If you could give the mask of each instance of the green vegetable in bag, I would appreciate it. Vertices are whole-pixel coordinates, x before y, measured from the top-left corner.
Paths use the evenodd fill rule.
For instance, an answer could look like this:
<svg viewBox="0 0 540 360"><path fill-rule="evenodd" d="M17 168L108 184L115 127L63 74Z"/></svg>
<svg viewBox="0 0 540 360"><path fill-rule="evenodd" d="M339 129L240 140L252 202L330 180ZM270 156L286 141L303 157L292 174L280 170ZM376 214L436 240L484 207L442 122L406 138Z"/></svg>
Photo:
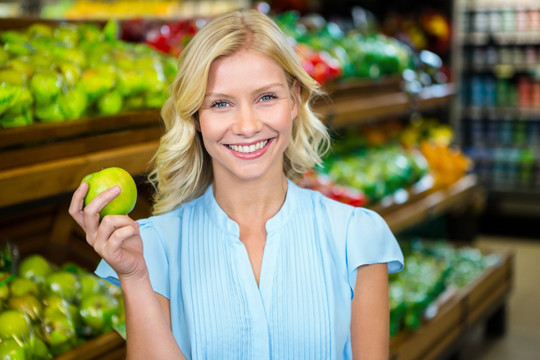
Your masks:
<svg viewBox="0 0 540 360"><path fill-rule="evenodd" d="M17 86L10 85L10 84L3 83L0 87L0 115L6 112L13 104L13 100L19 97L22 88Z"/></svg>
<svg viewBox="0 0 540 360"><path fill-rule="evenodd" d="M115 85L115 79L113 78L106 72L95 69L88 69L83 72L81 77L80 82L81 89L85 91L90 101L96 100L109 91L112 90Z"/></svg>
<svg viewBox="0 0 540 360"><path fill-rule="evenodd" d="M80 36L76 26L76 25L65 23L61 24L54 28L53 33L53 37L61 43L68 47L74 47L78 45L80 41Z"/></svg>
<svg viewBox="0 0 540 360"><path fill-rule="evenodd" d="M123 104L123 98L119 91L114 90L105 94L98 99L97 104L97 108L100 115L113 115L118 113L122 110Z"/></svg>
<svg viewBox="0 0 540 360"><path fill-rule="evenodd" d="M65 119L77 119L83 116L87 110L88 104L88 99L86 93L78 87L74 87L61 94L58 100L60 107L62 113Z"/></svg>
<svg viewBox="0 0 540 360"><path fill-rule="evenodd" d="M62 86L61 76L57 73L53 71L47 70L39 70L31 78L29 83L30 89L37 104L40 105L46 105L51 103L61 92Z"/></svg>
<svg viewBox="0 0 540 360"><path fill-rule="evenodd" d="M35 108L35 115L40 121L45 122L57 122L64 121L65 117L62 111L59 103L55 102L43 105L37 104Z"/></svg>
<svg viewBox="0 0 540 360"><path fill-rule="evenodd" d="M127 97L140 93L146 90L145 86L149 83L140 75L135 71L131 71L123 70L118 78L117 88L116 88L122 96Z"/></svg>

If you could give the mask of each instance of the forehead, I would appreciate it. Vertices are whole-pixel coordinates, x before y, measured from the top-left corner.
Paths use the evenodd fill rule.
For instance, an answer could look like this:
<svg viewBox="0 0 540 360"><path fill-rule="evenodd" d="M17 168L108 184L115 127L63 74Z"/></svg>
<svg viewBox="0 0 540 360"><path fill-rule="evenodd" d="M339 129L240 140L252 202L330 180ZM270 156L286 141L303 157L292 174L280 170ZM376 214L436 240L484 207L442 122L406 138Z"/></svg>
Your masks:
<svg viewBox="0 0 540 360"><path fill-rule="evenodd" d="M285 71L280 67L278 63L271 58L251 50L241 50L231 55L226 56L215 59L211 65L208 80L208 85L215 85L216 82L224 81L229 82L237 80L245 81L246 86L252 83L260 81L286 81Z"/></svg>

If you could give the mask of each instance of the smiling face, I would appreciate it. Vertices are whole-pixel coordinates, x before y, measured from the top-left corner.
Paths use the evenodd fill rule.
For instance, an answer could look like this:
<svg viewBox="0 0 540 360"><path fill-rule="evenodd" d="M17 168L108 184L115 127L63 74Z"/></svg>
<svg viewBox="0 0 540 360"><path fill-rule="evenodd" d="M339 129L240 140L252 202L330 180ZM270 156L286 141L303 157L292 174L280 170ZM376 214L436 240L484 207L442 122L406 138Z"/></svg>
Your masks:
<svg viewBox="0 0 540 360"><path fill-rule="evenodd" d="M297 114L297 106L287 82L285 73L279 65L269 58L248 50L242 50L232 55L216 59L211 65L204 100L199 112L199 124L205 147L212 158L214 177L227 177L232 180L249 180L258 179L264 176L283 176L283 155L291 138L293 120Z"/></svg>

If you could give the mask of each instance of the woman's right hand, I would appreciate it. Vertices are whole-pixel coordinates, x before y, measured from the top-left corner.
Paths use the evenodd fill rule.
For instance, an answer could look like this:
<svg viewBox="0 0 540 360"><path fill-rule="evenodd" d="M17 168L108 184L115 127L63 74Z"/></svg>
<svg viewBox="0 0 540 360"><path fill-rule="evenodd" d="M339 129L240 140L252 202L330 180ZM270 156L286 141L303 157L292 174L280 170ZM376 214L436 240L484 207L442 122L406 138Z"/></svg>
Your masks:
<svg viewBox="0 0 540 360"><path fill-rule="evenodd" d="M116 272L119 278L141 278L147 276L147 270L143 255L143 246L138 223L126 215L107 215L100 221L99 213L104 206L120 194L120 187L115 186L99 194L86 206L84 206L84 198L88 190L88 184L84 181L74 193L69 208L69 213L86 233L86 240L94 249Z"/></svg>

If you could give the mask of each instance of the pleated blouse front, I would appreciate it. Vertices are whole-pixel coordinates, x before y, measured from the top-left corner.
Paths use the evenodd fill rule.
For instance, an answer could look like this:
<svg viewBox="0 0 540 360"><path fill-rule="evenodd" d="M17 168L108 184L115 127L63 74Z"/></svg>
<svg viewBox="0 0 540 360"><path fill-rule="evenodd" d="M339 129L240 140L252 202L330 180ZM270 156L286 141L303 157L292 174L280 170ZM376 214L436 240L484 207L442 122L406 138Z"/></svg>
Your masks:
<svg viewBox="0 0 540 360"><path fill-rule="evenodd" d="M356 269L359 265L386 262L390 272L400 271L403 266L403 255L394 237L381 217L370 210L348 206L329 199L314 191L303 189L289 181L286 199L280 211L266 223L267 237L258 286L246 250L240 239L238 225L227 216L215 201L211 186L201 197L181 206L172 212L139 221L145 256L153 289L170 300L173 333L184 354L190 359L311 359L351 359L350 332L351 301L356 278ZM117 275L103 260L95 272L100 276L118 285Z"/></svg>

